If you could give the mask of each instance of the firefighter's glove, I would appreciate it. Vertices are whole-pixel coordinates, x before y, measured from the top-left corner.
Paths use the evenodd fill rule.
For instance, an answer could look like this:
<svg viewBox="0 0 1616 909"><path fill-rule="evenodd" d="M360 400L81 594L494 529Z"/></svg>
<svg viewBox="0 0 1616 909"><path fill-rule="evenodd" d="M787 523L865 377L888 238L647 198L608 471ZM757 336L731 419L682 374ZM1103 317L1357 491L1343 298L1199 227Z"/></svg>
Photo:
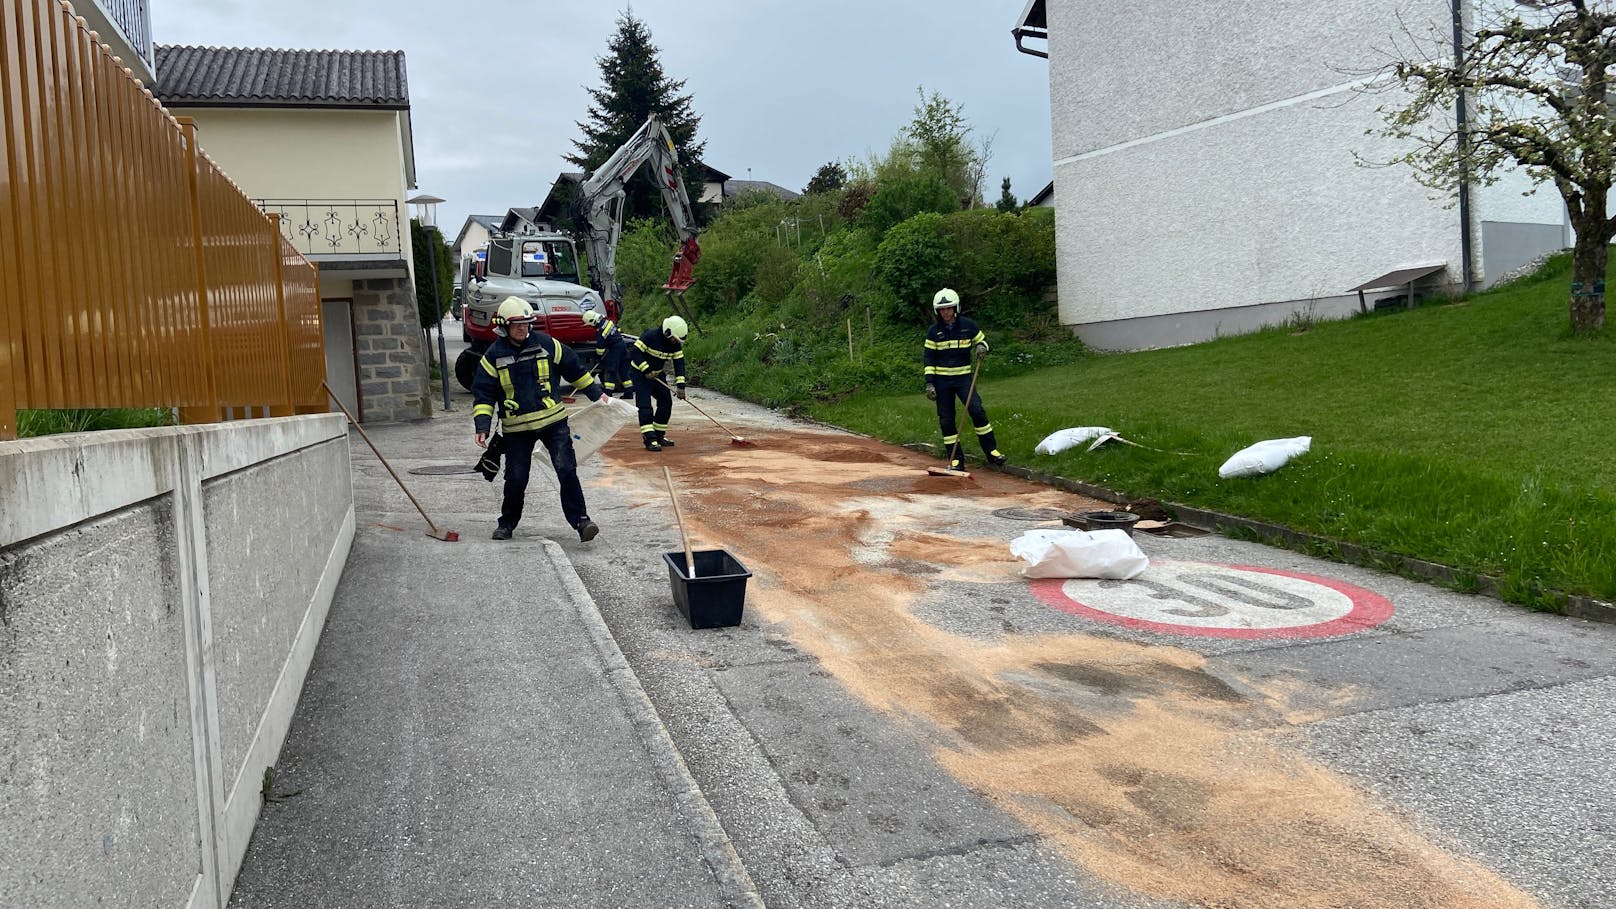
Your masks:
<svg viewBox="0 0 1616 909"><path fill-rule="evenodd" d="M979 342L974 349L976 356L981 357L987 355L989 351L988 345L984 342Z"/></svg>
<svg viewBox="0 0 1616 909"><path fill-rule="evenodd" d="M685 386L681 384L675 388L675 393L680 400L687 400L687 394Z"/></svg>
<svg viewBox="0 0 1616 909"><path fill-rule="evenodd" d="M501 434L494 434L488 441L484 453L474 467L474 471L482 475L487 481L492 482L498 474L505 445L505 437Z"/></svg>
<svg viewBox="0 0 1616 909"><path fill-rule="evenodd" d="M936 401L938 397L936 386L928 383L925 388L925 396L930 401Z"/></svg>

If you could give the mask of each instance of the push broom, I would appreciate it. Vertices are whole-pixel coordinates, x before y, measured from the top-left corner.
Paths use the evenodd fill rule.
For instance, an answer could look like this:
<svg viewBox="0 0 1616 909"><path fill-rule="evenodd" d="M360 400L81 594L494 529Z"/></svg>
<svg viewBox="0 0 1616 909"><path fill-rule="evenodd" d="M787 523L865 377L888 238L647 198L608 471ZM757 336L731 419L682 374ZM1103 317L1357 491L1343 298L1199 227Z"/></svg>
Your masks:
<svg viewBox="0 0 1616 909"><path fill-rule="evenodd" d="M712 422L731 437L730 444L741 447L757 447L755 443L736 434L689 399L682 399L708 420ZM672 388L664 381L660 377L646 373L645 375L672 392Z"/></svg>
<svg viewBox="0 0 1616 909"><path fill-rule="evenodd" d="M357 421L322 379L321 384L333 401L371 449L378 459L410 501L414 505L428 525L427 535L446 542L458 542L459 538L458 532L438 527L429 516Z"/></svg>
<svg viewBox="0 0 1616 909"><path fill-rule="evenodd" d="M927 468L928 475L965 479L971 478L971 474L967 471L954 469L950 467L934 467ZM971 382L965 400L966 420L970 421L969 405L973 395L982 360L981 356L975 356ZM951 464L956 460L963 463L963 443L956 438L948 453Z"/></svg>

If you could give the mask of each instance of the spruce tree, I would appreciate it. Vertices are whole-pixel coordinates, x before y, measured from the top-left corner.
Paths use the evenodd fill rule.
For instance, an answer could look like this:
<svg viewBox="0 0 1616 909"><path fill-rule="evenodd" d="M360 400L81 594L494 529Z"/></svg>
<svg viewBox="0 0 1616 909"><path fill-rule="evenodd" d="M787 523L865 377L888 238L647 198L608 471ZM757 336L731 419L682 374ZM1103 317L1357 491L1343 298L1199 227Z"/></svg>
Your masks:
<svg viewBox="0 0 1616 909"><path fill-rule="evenodd" d="M695 139L700 118L693 113L691 94L680 94L686 82L668 78L662 67L648 27L629 10L621 13L606 55L596 59L601 72L602 86L589 90L592 98L587 122L577 123L584 138L572 140L577 153L565 156L565 160L591 173L609 158L655 112L671 135L678 154L681 171L698 219L704 215L697 204L705 182L698 162L706 144ZM637 217L662 217L660 195L645 168L630 181L624 212L624 221Z"/></svg>
<svg viewBox="0 0 1616 909"><path fill-rule="evenodd" d="M1020 204L1011 190L1011 178L1007 176L1003 178L1001 185L1001 195L996 205L997 210L1002 213L1008 213L1016 211Z"/></svg>

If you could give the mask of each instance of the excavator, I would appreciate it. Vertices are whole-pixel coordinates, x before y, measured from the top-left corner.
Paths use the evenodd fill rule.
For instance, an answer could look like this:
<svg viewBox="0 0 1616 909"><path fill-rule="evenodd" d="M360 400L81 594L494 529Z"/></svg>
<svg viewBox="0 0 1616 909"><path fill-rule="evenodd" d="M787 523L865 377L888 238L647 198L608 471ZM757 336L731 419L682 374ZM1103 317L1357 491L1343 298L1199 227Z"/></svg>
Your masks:
<svg viewBox="0 0 1616 909"><path fill-rule="evenodd" d="M583 182L575 202L577 220L583 227L591 289L580 285L578 264L570 237L548 231L517 232L493 237L485 248L461 261L460 276L464 304L462 330L469 345L455 363L456 380L469 391L480 358L495 338L492 316L505 296L517 296L527 301L539 316L538 328L574 348L586 363L593 359L594 330L583 323L582 313L601 307L612 320L621 320L622 290L616 279L615 253L623 227L623 207L629 179L647 162L681 241L668 282L662 286L674 311L700 332L684 294L694 283L693 269L701 256L690 200L679 170L672 137L654 113L607 161Z"/></svg>
<svg viewBox="0 0 1616 909"><path fill-rule="evenodd" d="M604 299L608 317L618 319L623 292L616 279L615 253L623 225L623 209L628 182L643 164L648 164L681 243L668 282L662 286L675 313L700 330L683 295L694 284L693 269L701 255L691 203L679 167L673 139L655 113L583 183L577 198L578 220L584 225L586 250L593 287Z"/></svg>

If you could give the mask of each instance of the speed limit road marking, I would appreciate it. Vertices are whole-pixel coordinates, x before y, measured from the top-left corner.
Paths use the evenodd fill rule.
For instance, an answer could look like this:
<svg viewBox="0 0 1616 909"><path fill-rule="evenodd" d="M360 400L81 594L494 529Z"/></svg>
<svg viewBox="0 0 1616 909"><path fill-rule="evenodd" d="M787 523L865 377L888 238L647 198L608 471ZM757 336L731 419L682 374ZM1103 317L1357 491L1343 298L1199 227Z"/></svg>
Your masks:
<svg viewBox="0 0 1616 909"><path fill-rule="evenodd" d="M1127 627L1177 635L1254 639L1263 638L1309 638L1339 636L1375 627L1393 614L1393 605L1385 597L1339 580L1278 569L1196 562L1152 561L1149 568L1134 580L1044 579L1032 581L1033 594L1046 603L1068 613Z"/></svg>

